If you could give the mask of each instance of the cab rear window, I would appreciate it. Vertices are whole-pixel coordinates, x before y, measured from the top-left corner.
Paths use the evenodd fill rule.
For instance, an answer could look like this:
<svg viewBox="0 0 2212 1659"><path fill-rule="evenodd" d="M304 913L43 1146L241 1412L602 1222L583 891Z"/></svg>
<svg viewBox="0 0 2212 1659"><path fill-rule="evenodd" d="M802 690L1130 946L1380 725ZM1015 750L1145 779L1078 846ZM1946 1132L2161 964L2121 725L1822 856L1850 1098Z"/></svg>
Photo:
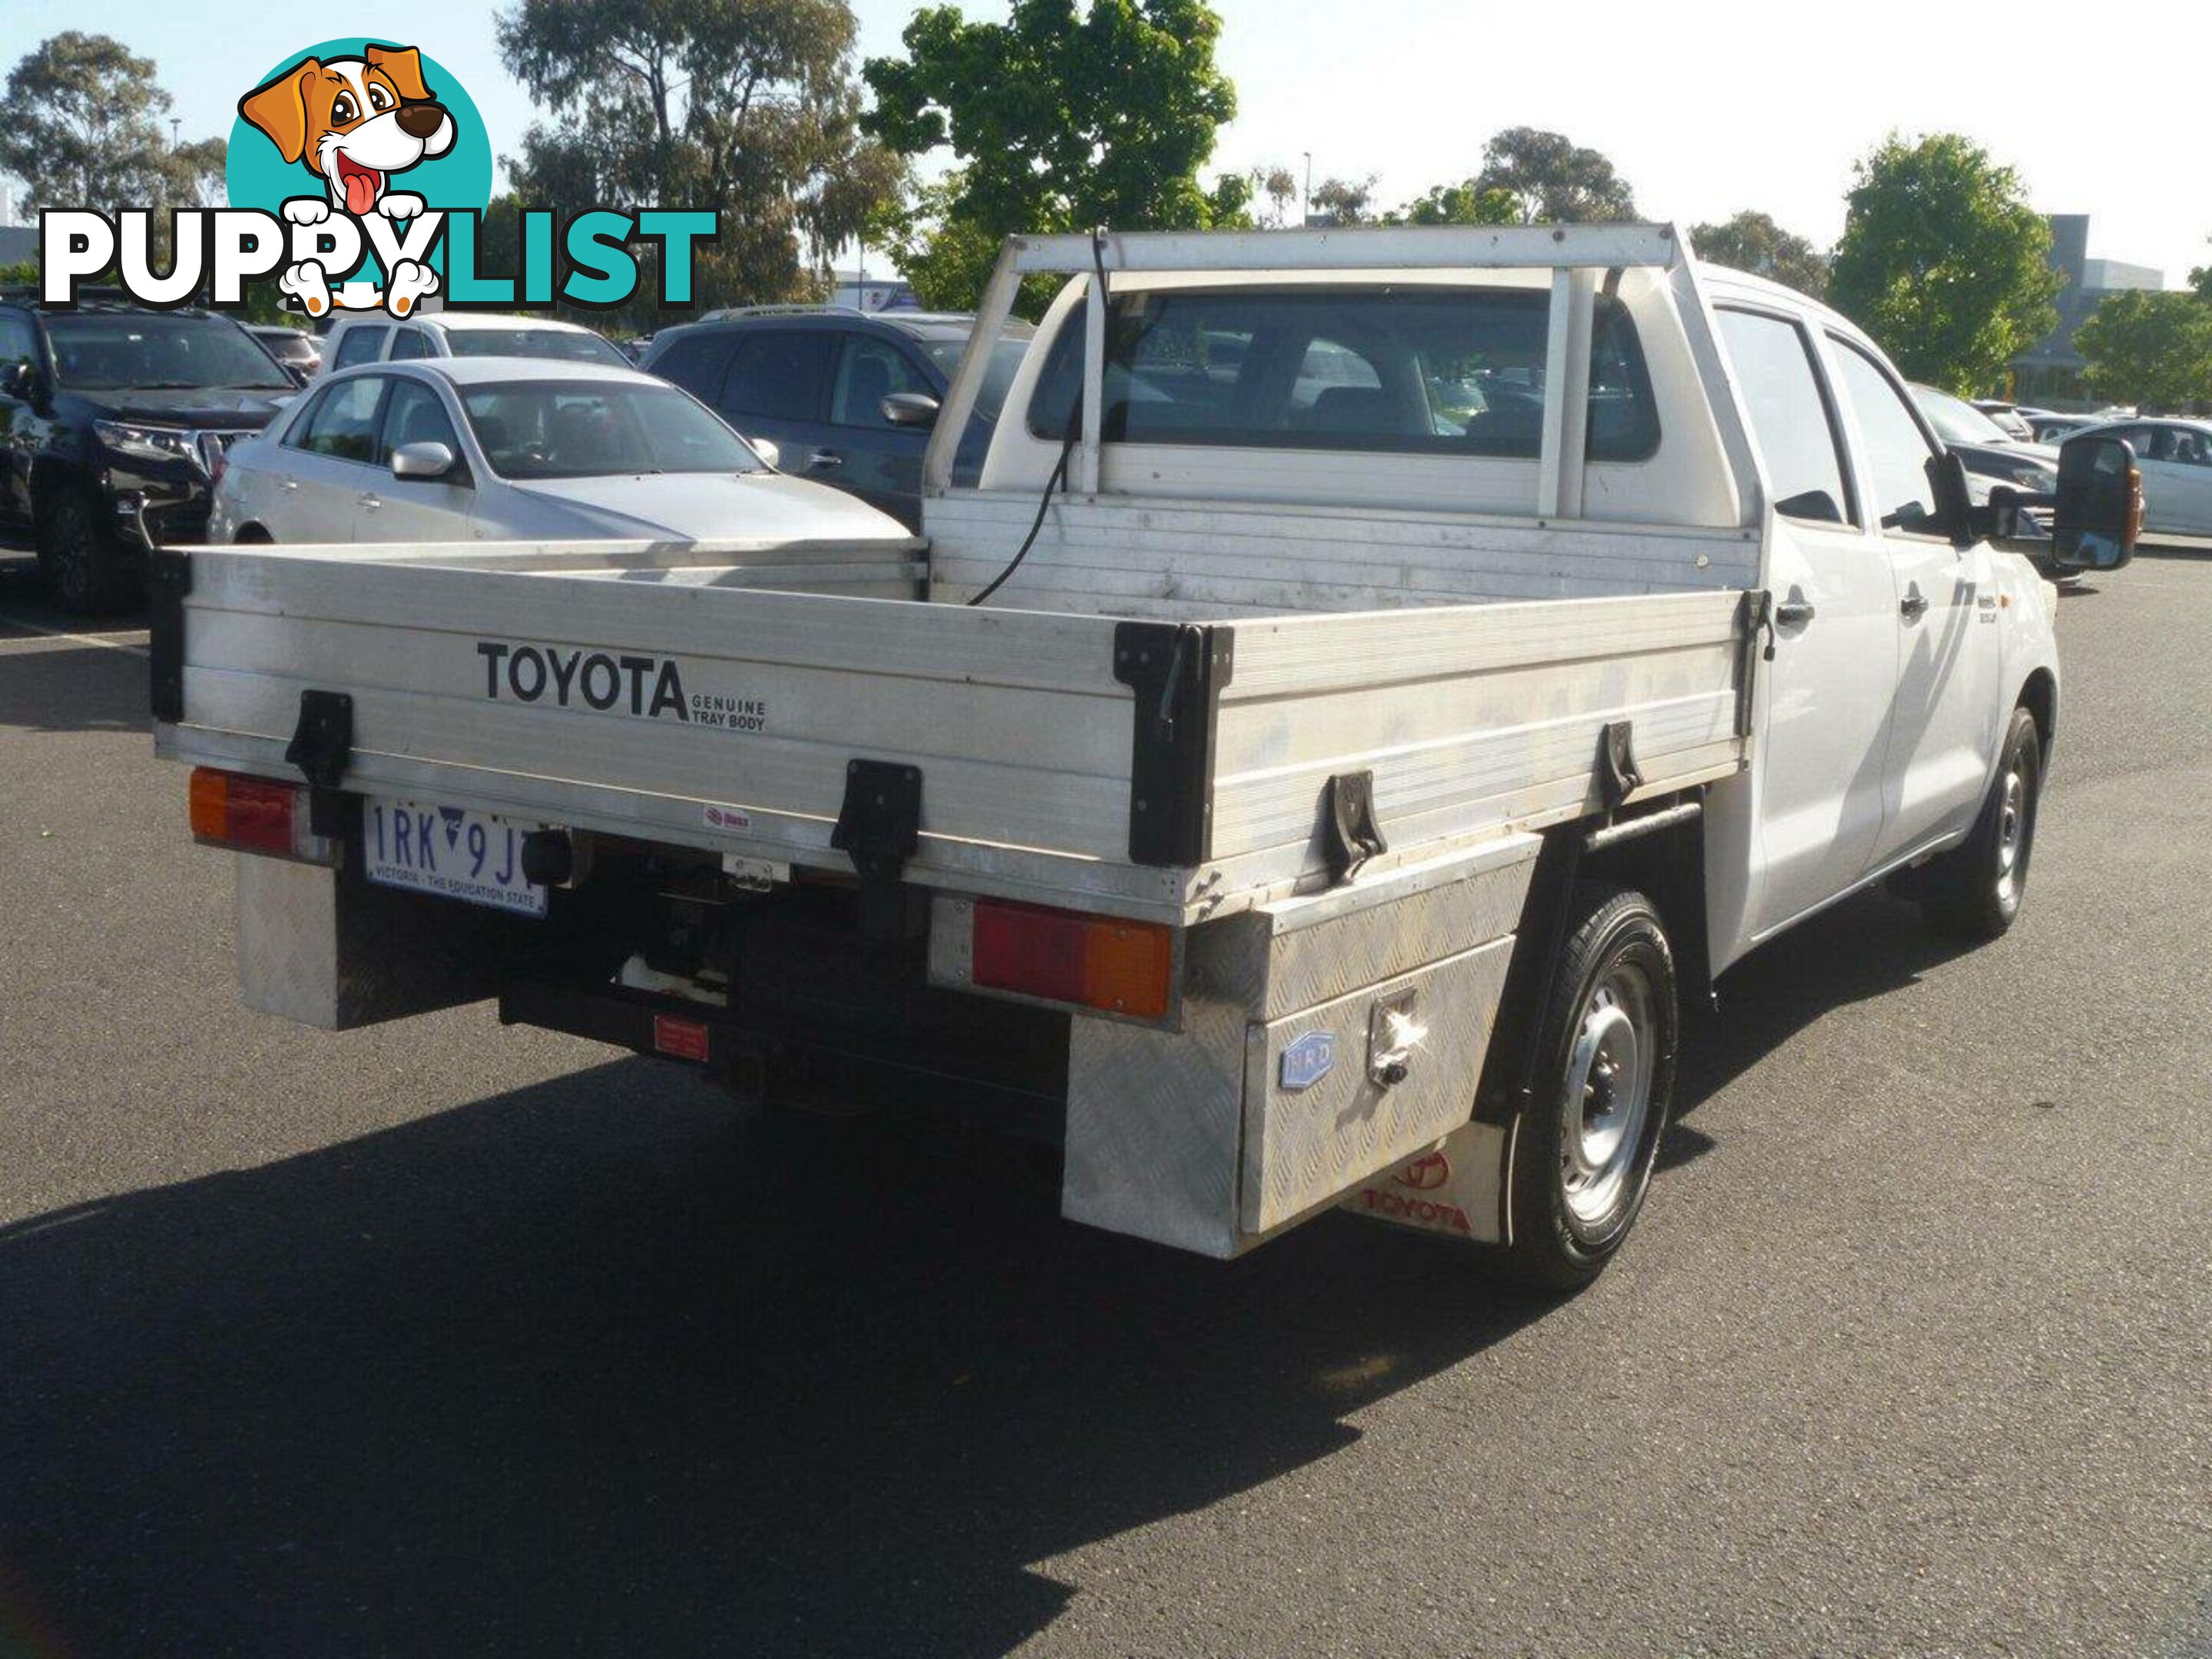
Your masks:
<svg viewBox="0 0 2212 1659"><path fill-rule="evenodd" d="M1336 450L1534 459L1539 454L1548 342L1548 292L1525 289L1395 287L1359 289L1205 289L1122 296L1110 310L1102 429L1105 440L1133 443ZM1598 462L1644 460L1657 450L1660 426L1644 359L1631 319L1615 299L1600 297L1594 320L1587 457ZM1032 434L1058 442L1070 431L1080 387L1081 308L1060 328L1027 414Z"/></svg>

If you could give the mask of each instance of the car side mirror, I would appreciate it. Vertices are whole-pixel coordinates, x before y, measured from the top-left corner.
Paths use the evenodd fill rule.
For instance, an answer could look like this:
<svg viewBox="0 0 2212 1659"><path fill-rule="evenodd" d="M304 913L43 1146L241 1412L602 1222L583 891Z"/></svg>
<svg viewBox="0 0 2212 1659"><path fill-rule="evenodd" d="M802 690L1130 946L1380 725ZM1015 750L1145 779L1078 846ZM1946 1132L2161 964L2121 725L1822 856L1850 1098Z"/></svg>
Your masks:
<svg viewBox="0 0 2212 1659"><path fill-rule="evenodd" d="M781 447L773 441L760 438L748 437L744 440L770 471L781 469Z"/></svg>
<svg viewBox="0 0 2212 1659"><path fill-rule="evenodd" d="M10 397L35 405L42 402L42 379L36 365L27 357L9 368L0 383L0 389Z"/></svg>
<svg viewBox="0 0 2212 1659"><path fill-rule="evenodd" d="M2053 562L2067 570L2106 571L2120 568L2131 560L2142 525L2143 507L2141 477L2131 447L2123 439L2107 435L2086 434L2069 439L2062 446L2053 516Z"/></svg>
<svg viewBox="0 0 2212 1659"><path fill-rule="evenodd" d="M447 477L454 470L458 459L450 446L438 441L420 441L398 445L391 454L390 469L394 478L432 481Z"/></svg>
<svg viewBox="0 0 2212 1659"><path fill-rule="evenodd" d="M912 392L902 392L890 394L882 398L879 406L883 418L893 426L910 428L927 428L933 425L940 409L939 399L927 394Z"/></svg>
<svg viewBox="0 0 2212 1659"><path fill-rule="evenodd" d="M1948 448L1929 463L1929 472L1935 492L1937 520L1942 531L1957 547L1969 547L1978 537L1972 488L1963 457Z"/></svg>

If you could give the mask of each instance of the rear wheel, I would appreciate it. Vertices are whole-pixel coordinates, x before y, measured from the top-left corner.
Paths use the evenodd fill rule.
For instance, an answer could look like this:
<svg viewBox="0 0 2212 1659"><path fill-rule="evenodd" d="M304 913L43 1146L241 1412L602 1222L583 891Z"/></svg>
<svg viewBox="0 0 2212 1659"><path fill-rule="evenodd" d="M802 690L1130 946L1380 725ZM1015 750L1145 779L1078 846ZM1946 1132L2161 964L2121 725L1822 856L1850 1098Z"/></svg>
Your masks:
<svg viewBox="0 0 2212 1659"><path fill-rule="evenodd" d="M64 488L42 510L39 517L37 543L39 567L52 599L63 609L81 615L99 615L124 609L137 599L138 589L134 573L127 568L121 546L84 491Z"/></svg>
<svg viewBox="0 0 2212 1659"><path fill-rule="evenodd" d="M1509 1272L1519 1282L1544 1290L1573 1290L1594 1279L1625 1241L1640 1211L1672 1106L1680 1036L1676 974L1671 947L1657 910L1640 891L1587 883L1576 889L1574 916L1540 1031L1537 1094L1520 1121L1513 1157Z"/></svg>
<svg viewBox="0 0 2212 1659"><path fill-rule="evenodd" d="M1963 844L1930 861L1917 876L1917 894L1931 925L1963 939L1990 940L2001 936L2014 923L2023 904L2036 827L2043 766L2041 739L2033 713L2022 707L2013 711L1996 779L1972 832Z"/></svg>

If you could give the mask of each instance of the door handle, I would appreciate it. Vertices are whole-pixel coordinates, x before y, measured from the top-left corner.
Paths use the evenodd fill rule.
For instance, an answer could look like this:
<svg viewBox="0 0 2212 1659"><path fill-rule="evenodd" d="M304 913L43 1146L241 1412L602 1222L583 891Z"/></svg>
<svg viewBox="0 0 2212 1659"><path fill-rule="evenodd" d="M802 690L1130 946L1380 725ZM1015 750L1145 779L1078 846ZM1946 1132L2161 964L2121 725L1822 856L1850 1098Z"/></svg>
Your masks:
<svg viewBox="0 0 2212 1659"><path fill-rule="evenodd" d="M1915 584L1910 584L1899 606L1901 615L1908 621L1917 620L1929 609L1929 602Z"/></svg>
<svg viewBox="0 0 2212 1659"><path fill-rule="evenodd" d="M838 453L823 449L816 449L809 453L805 461L805 471L834 470L843 465L843 457Z"/></svg>
<svg viewBox="0 0 2212 1659"><path fill-rule="evenodd" d="M1809 623L1817 614L1816 607L1811 601L1802 599L1789 599L1777 605L1774 614L1777 625L1790 627L1802 626Z"/></svg>
<svg viewBox="0 0 2212 1659"><path fill-rule="evenodd" d="M286 477L280 480L280 487L284 490L289 492L297 490L300 487L299 482L295 478Z"/></svg>
<svg viewBox="0 0 2212 1659"><path fill-rule="evenodd" d="M373 494L366 494L358 498L357 505L366 510L372 511L380 510L383 503L380 497Z"/></svg>

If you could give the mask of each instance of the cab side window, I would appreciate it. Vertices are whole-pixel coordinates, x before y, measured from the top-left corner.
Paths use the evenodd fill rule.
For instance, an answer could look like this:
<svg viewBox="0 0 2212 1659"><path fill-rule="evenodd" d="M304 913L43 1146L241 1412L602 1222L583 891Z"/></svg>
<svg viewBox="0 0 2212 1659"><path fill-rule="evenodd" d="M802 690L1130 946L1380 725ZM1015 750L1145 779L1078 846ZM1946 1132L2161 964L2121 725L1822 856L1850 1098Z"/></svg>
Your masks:
<svg viewBox="0 0 2212 1659"><path fill-rule="evenodd" d="M348 330L342 339L332 368L343 368L374 361L377 358L389 329L384 325L364 325Z"/></svg>
<svg viewBox="0 0 2212 1659"><path fill-rule="evenodd" d="M419 328L408 327L397 331L388 360L399 361L425 358L434 355L427 334Z"/></svg>
<svg viewBox="0 0 2212 1659"><path fill-rule="evenodd" d="M443 443L457 458L462 453L452 421L436 392L416 380L395 376L382 421L379 464L389 466L393 451L402 445L417 442Z"/></svg>
<svg viewBox="0 0 2212 1659"><path fill-rule="evenodd" d="M23 362L39 363L36 336L29 322L20 316L0 313L0 379L3 379Z"/></svg>
<svg viewBox="0 0 2212 1659"><path fill-rule="evenodd" d="M830 417L833 423L852 427L884 428L894 425L882 415L882 399L898 392L934 395L932 386L918 368L893 343L870 337L852 334L844 340L834 389Z"/></svg>
<svg viewBox="0 0 2212 1659"><path fill-rule="evenodd" d="M1832 340L1843 393L1856 420L1869 466L1872 510L1881 530L1907 534L1934 536L1942 534L1931 470L1936 453L1901 392L1871 357L1846 340Z"/></svg>
<svg viewBox="0 0 2212 1659"><path fill-rule="evenodd" d="M287 443L313 453L366 464L375 461L378 410L388 376L365 376L330 387Z"/></svg>
<svg viewBox="0 0 2212 1659"><path fill-rule="evenodd" d="M1768 314L1723 309L1717 318L1775 499L1776 510L1788 518L1841 526L1856 520L1833 421L1814 368L1810 342L1795 323Z"/></svg>
<svg viewBox="0 0 2212 1659"><path fill-rule="evenodd" d="M719 401L722 409L734 415L793 421L817 421L822 419L833 337L826 333L776 329L760 331L742 340L733 357Z"/></svg>

